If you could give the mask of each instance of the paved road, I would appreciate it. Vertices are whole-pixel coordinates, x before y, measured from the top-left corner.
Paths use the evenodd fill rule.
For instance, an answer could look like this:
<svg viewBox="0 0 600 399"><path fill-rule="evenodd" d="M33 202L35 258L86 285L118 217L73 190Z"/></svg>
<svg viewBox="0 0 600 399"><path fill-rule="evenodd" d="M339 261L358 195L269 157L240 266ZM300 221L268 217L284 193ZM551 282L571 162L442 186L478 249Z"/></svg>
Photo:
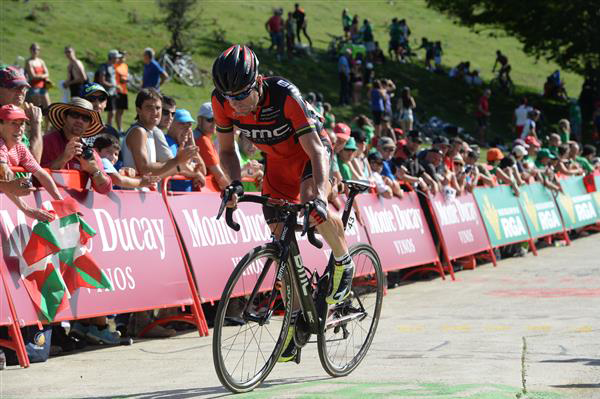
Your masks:
<svg viewBox="0 0 600 399"><path fill-rule="evenodd" d="M305 348L301 365L289 364L278 365L263 386L254 392L238 397L257 398L525 398L600 398L600 233L575 241L571 247L542 249L539 256L501 261L496 269L489 265L458 273L456 282L436 280L408 284L388 291L377 336L365 361L349 378L330 379L321 368L315 346ZM162 398L173 399L221 397L227 395L213 371L210 339L189 333L166 340L137 341L133 346L107 348L54 358L25 370L13 367L0 372L0 398Z"/></svg>

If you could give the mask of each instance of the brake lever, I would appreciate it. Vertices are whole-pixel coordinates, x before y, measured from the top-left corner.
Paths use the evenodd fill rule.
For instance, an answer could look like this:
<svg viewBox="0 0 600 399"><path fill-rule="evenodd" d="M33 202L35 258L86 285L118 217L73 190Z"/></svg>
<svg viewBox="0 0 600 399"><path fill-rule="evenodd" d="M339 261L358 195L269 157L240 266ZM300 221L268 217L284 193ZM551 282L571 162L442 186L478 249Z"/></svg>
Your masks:
<svg viewBox="0 0 600 399"><path fill-rule="evenodd" d="M310 205L306 204L304 210L304 214L303 227L301 235L302 236L306 235L309 229L309 213Z"/></svg>

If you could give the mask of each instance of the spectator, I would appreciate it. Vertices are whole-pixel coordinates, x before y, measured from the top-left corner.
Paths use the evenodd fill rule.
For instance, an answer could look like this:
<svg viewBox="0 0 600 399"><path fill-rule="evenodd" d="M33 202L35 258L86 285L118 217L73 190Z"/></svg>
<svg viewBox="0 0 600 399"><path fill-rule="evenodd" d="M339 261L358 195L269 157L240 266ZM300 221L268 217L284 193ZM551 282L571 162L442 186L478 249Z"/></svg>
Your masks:
<svg viewBox="0 0 600 399"><path fill-rule="evenodd" d="M382 88L384 89L384 98L385 114L389 119L391 123L393 116L392 101L392 97L394 96L396 89L395 85L391 79L381 79Z"/></svg>
<svg viewBox="0 0 600 399"><path fill-rule="evenodd" d="M367 138L367 143L371 143L375 135L375 129L373 125L371 120L364 114L360 114L355 118L353 122L356 127L361 130L366 134ZM376 142L371 145L376 146L377 144Z"/></svg>
<svg viewBox="0 0 600 399"><path fill-rule="evenodd" d="M362 61L359 57L352 64L350 76L350 80L352 87L352 104L356 105L360 104L361 100L363 84L363 80Z"/></svg>
<svg viewBox="0 0 600 399"><path fill-rule="evenodd" d="M188 147L196 148L194 142L193 137L192 126L195 121L188 110L182 109L177 109L172 122L165 138L173 156L176 157L179 150ZM171 182L171 189L174 191L198 191L206 185L206 167L199 154L195 154L190 163L183 164L178 173L192 180L175 180Z"/></svg>
<svg viewBox="0 0 600 399"><path fill-rule="evenodd" d="M581 109L577 100L575 99L571 99L569 107L569 119L573 135L574 135L576 140L580 142L582 141L582 116Z"/></svg>
<svg viewBox="0 0 600 399"><path fill-rule="evenodd" d="M128 90L127 86L128 80L128 65L126 62L126 52L119 52L116 62L114 66L116 75L117 95L115 103L116 109L115 115L117 128L119 132L123 132L122 125L122 118L124 111L128 110Z"/></svg>
<svg viewBox="0 0 600 399"><path fill-rule="evenodd" d="M373 54L375 50L374 36L372 27L369 19L364 19L363 25L360 29L360 33L361 37L366 49L367 55L367 59L372 60L373 58Z"/></svg>
<svg viewBox="0 0 600 399"><path fill-rule="evenodd" d="M566 143L570 141L571 132L571 128L569 120L565 119L560 119L558 123L558 126L559 134L563 143Z"/></svg>
<svg viewBox="0 0 600 399"><path fill-rule="evenodd" d="M96 73L95 81L104 87L108 95L105 111L107 112L107 125L112 126L112 122L116 107L117 91L116 74L114 65L117 61L119 54L118 50L110 50L108 54L108 59L106 63L101 64L101 65Z"/></svg>
<svg viewBox="0 0 600 399"><path fill-rule="evenodd" d="M76 97L80 95L83 84L87 83L88 79L83 63L77 58L74 48L68 45L64 50L65 55L69 61L67 68L67 77L64 83L64 87L69 89L71 97Z"/></svg>
<svg viewBox="0 0 600 399"><path fill-rule="evenodd" d="M442 48L441 41L435 41L433 47L435 70L435 72L443 72L442 65L442 58L443 52ZM480 77L479 80L481 81Z"/></svg>
<svg viewBox="0 0 600 399"><path fill-rule="evenodd" d="M428 191L428 187L421 177L423 176L424 170L419 162L417 158L417 153L421 144L423 143L423 137L420 131L416 130L412 130L407 133L406 139L399 140L396 144L397 148L392 161L396 171L395 174L398 179L410 185L419 185L419 188L423 191Z"/></svg>
<svg viewBox="0 0 600 399"><path fill-rule="evenodd" d="M160 87L169 77L168 73L165 71L155 59L155 51L151 48L147 48L144 50L143 57L144 69L142 83L142 88L152 88L160 92Z"/></svg>
<svg viewBox="0 0 600 399"><path fill-rule="evenodd" d="M400 61L400 42L403 35L399 21L396 17L394 17L389 28L389 36L390 36L388 49L388 53L390 57L393 61Z"/></svg>
<svg viewBox="0 0 600 399"><path fill-rule="evenodd" d="M93 189L100 194L106 194L111 191L112 186L110 178L105 172L100 158L96 151L88 149L84 152L83 138L94 136L103 130L104 126L99 112L94 111L92 104L88 101L78 97L73 97L69 103L54 103L50 105L48 112L48 119L56 129L45 135L43 140L42 167L53 169L77 169L90 174Z"/></svg>
<svg viewBox="0 0 600 399"><path fill-rule="evenodd" d="M283 8L277 8L273 10L273 14L265 24L265 28L270 35L271 41L271 45L268 50L269 52L276 48L277 59L280 60L283 54L283 32L284 26L283 21L281 16L283 12Z"/></svg>
<svg viewBox="0 0 600 399"><path fill-rule="evenodd" d="M413 130L413 122L414 120L413 111L416 107L415 101L411 94L410 87L407 86L402 89L401 96L398 102L397 106L399 114L399 121L400 127L403 131L407 132Z"/></svg>
<svg viewBox="0 0 600 399"><path fill-rule="evenodd" d="M351 82L350 75L351 72L350 65L352 54L352 50L348 48L345 53L341 54L338 60L338 71L340 87L340 96L339 105L350 105Z"/></svg>
<svg viewBox="0 0 600 399"><path fill-rule="evenodd" d="M91 103L94 110L100 114L105 110L108 102L109 98L108 94L104 87L99 83L91 82L83 85L81 91L80 96ZM120 134L116 129L109 125L104 125L104 129L101 132L112 135L118 139L122 136Z"/></svg>
<svg viewBox="0 0 600 399"><path fill-rule="evenodd" d="M375 135L379 137L381 134L382 122L382 118L385 112L385 96L386 94L385 89L382 84L381 80L375 80L373 84L373 88L371 89L370 96L371 109L375 126Z"/></svg>
<svg viewBox="0 0 600 399"><path fill-rule="evenodd" d="M344 8L342 14L342 25L344 33L344 39L349 41L350 37L350 30L352 23L352 19L349 14L348 8Z"/></svg>
<svg viewBox="0 0 600 399"><path fill-rule="evenodd" d="M461 138L455 137L450 141L450 145L444 159L444 162L449 170L454 171L453 167L454 165L453 160L457 155L461 155L461 158L464 152L463 148L464 142Z"/></svg>
<svg viewBox="0 0 600 399"><path fill-rule="evenodd" d="M583 148L581 155L576 157L576 161L581 165L587 175L587 173L592 173L594 170L593 162L596 157L596 149L593 145L585 144Z"/></svg>
<svg viewBox="0 0 600 399"><path fill-rule="evenodd" d="M419 162L424 171L423 176L424 179L428 185L430 190L434 194L441 191L442 176L438 172L438 171L442 164L443 154L439 149L433 148L425 150L420 153Z"/></svg>
<svg viewBox="0 0 600 399"><path fill-rule="evenodd" d="M28 136L24 134L21 140L24 145L29 148L35 160L40 163L42 152L42 112L40 108L32 104L24 101L29 85L24 75L16 68L12 66L0 68L0 106L11 104L20 107L24 110L29 122Z"/></svg>
<svg viewBox="0 0 600 399"><path fill-rule="evenodd" d="M264 178L264 165L263 167L264 160L255 145L247 138L243 135L239 135L239 154L241 170L241 175L242 179L248 179L253 181L242 181L245 191L254 192L261 191L263 176Z"/></svg>
<svg viewBox="0 0 600 399"><path fill-rule="evenodd" d="M537 157L537 154L541 147L541 144L537 138L533 136L528 136L525 140L525 144L529 146L525 148L527 149L528 153L523 159L523 165L526 170L533 170L535 166L535 161Z"/></svg>
<svg viewBox="0 0 600 399"><path fill-rule="evenodd" d="M43 169L33 157L29 151L21 142L21 138L24 134L25 122L27 119L25 112L20 108L12 104L0 106L0 163L9 167L22 166L27 172L32 174L55 200L61 200L63 199L50 175ZM42 221L48 221L53 219L53 215L44 210L30 207L19 197L11 194L6 194L18 207L28 217Z"/></svg>
<svg viewBox="0 0 600 399"><path fill-rule="evenodd" d="M538 169L544 169L549 167L552 160L556 160L558 158L547 148L543 148L538 151L538 152L535 164Z"/></svg>
<svg viewBox="0 0 600 399"><path fill-rule="evenodd" d="M549 137L548 144L547 148L555 155L559 154L558 153L558 147L563 144L561 140L561 139L560 135L556 133L552 133Z"/></svg>
<svg viewBox="0 0 600 399"><path fill-rule="evenodd" d="M502 54L500 50L496 50L496 59L493 67L492 72L495 72L497 66L499 63L500 67L498 73L498 77L501 81L512 82L510 75L511 67L509 63L508 57L506 55Z"/></svg>
<svg viewBox="0 0 600 399"><path fill-rule="evenodd" d="M534 109L528 105L528 101L526 97L523 97L518 107L514 109L513 121L515 126L516 134L517 132L517 137L521 137L521 133L522 133L527 121L529 112Z"/></svg>
<svg viewBox="0 0 600 399"><path fill-rule="evenodd" d="M111 179L113 186L118 186L115 188L132 188L155 187L157 182L160 180L160 177L147 175L140 177L131 177L120 173L116 170L115 165L119 157L119 154L121 147L118 139L111 135L107 134L100 134L94 141L93 147L98 153L101 158L104 169Z"/></svg>
<svg viewBox="0 0 600 399"><path fill-rule="evenodd" d="M150 174L163 177L175 175L181 171L181 167L197 155L197 147L189 146L179 150L174 158L164 161L158 161L155 140L156 131L162 115L162 97L155 89L141 89L136 98L137 121L130 127L125 136L122 152L124 166L133 168L141 175Z"/></svg>
<svg viewBox="0 0 600 399"><path fill-rule="evenodd" d="M465 82L469 85L476 86L480 86L484 83L483 82L479 74L480 73L479 69L474 69L473 71L464 75Z"/></svg>
<svg viewBox="0 0 600 399"><path fill-rule="evenodd" d="M465 171L470 171L472 168L473 177L476 181L475 185L476 184L488 186L490 187L494 185L494 181L486 166L479 162L480 154L480 150L478 146L472 145L467 153L465 160Z"/></svg>
<svg viewBox="0 0 600 399"><path fill-rule="evenodd" d="M311 50L313 46L312 41L306 31L307 27L307 20L305 12L299 5L300 4L296 3L294 12L293 16L296 21L296 32L298 43L301 43L301 39L300 34L301 31L308 40Z"/></svg>
<svg viewBox="0 0 600 399"><path fill-rule="evenodd" d="M350 29L350 34L351 40L354 44L359 42L361 37L360 32L359 23L359 19L358 15L354 15Z"/></svg>
<svg viewBox="0 0 600 399"><path fill-rule="evenodd" d="M558 160L555 171L561 175L569 176L581 174L583 171L576 162L572 162L569 156L570 151L569 144L563 143L558 147L557 156Z"/></svg>
<svg viewBox="0 0 600 399"><path fill-rule="evenodd" d="M361 130L352 130L351 136L355 141L357 149L354 153L352 160L353 170L357 171L356 172L352 179L363 180L368 180L370 175L369 163L367 157L367 138L365 133Z"/></svg>
<svg viewBox="0 0 600 399"><path fill-rule="evenodd" d="M219 189L224 190L229 183L229 181L221 167L219 157L212 143L212 137L216 132L216 126L214 119L211 102L206 102L201 105L197 114L197 126L193 133L194 141L199 150L200 155L207 169L207 175L214 177Z"/></svg>
<svg viewBox="0 0 600 399"><path fill-rule="evenodd" d="M425 37L422 37L420 47L417 48L417 50L422 49L426 50L425 51L425 66L428 71L433 71L434 69L432 65L432 61L434 60L435 49L434 48L434 43L430 41Z"/></svg>
<svg viewBox="0 0 600 399"><path fill-rule="evenodd" d="M10 180L9 181L0 179L0 193L21 197L22 196L26 196L30 194L35 191L35 188L31 187L27 178L20 178L20 179Z"/></svg>
<svg viewBox="0 0 600 399"><path fill-rule="evenodd" d="M377 151L381 154L384 161L382 175L392 180L395 180L395 176L393 172L393 167L391 159L396 150L395 143L392 138L388 137L379 137L377 144Z"/></svg>
<svg viewBox="0 0 600 399"><path fill-rule="evenodd" d="M332 107L330 103L325 102L323 105L324 113L323 112L324 122L323 127L328 130L332 130L335 124L335 116L332 111Z"/></svg>
<svg viewBox="0 0 600 399"><path fill-rule="evenodd" d="M157 128L153 131L156 154L156 160L159 162L165 162L173 158L171 151L166 141L165 134L169 129L173 120L176 110L176 101L171 97L166 95L162 95L162 99L161 106L162 104L161 119Z"/></svg>
<svg viewBox="0 0 600 399"><path fill-rule="evenodd" d="M516 196L519 194L518 184L513 171L516 163L513 156L505 157L501 150L497 148L492 148L488 150L487 156L488 166L492 175L494 175L499 183L511 185ZM509 158L506 161L505 158Z"/></svg>
<svg viewBox="0 0 600 399"><path fill-rule="evenodd" d="M450 149L450 142L447 137L443 136L435 136L432 141L432 148L439 150L442 155L442 161L438 169L438 174L444 175L447 170L451 170L452 166L451 164L451 160L448 160L448 152Z"/></svg>
<svg viewBox="0 0 600 399"><path fill-rule="evenodd" d="M288 59L292 60L295 46L295 21L293 17L293 13L288 11L288 17L285 23L285 29L286 43L287 55Z"/></svg>
<svg viewBox="0 0 600 399"><path fill-rule="evenodd" d="M343 180L350 180L355 178L360 174L355 168L352 163L352 161L354 154L358 149L355 139L351 136L346 142L343 148L338 154L338 166Z"/></svg>
<svg viewBox="0 0 600 399"><path fill-rule="evenodd" d="M28 96L33 104L40 107L45 110L50 104L50 100L48 92L48 88L50 87L49 73L45 63L39 56L41 48L36 42L30 45L30 51L31 57L25 62L25 73L29 79L30 88L28 94Z"/></svg>
<svg viewBox="0 0 600 399"><path fill-rule="evenodd" d="M532 137L538 138L537 131L537 126L536 124L539 119L541 114L539 110L535 109L530 110L527 115L527 120L526 120L521 133L520 138L524 140L529 136L534 136Z"/></svg>
<svg viewBox="0 0 600 399"><path fill-rule="evenodd" d="M489 118L491 114L489 104L489 100L491 93L491 89L485 89L482 96L480 97L477 105L477 109L475 115L477 121L478 129L478 134L479 140L481 145L486 146L486 130L489 123Z"/></svg>
<svg viewBox="0 0 600 399"><path fill-rule="evenodd" d="M380 153L376 151L377 152L370 153L368 157L370 168L372 171L371 177L376 186L377 194L387 199L391 199L393 196L392 188L386 184L381 173L383 169L383 159Z"/></svg>

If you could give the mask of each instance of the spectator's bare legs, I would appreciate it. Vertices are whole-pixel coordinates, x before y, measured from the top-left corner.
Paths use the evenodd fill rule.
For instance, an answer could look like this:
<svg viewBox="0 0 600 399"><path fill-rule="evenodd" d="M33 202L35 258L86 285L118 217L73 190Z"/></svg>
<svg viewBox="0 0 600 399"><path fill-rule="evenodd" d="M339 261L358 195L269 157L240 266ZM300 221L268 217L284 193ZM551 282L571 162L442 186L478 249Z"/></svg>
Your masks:
<svg viewBox="0 0 600 399"><path fill-rule="evenodd" d="M123 109L117 109L115 113L115 118L118 132L122 132L122 118L124 111Z"/></svg>
<svg viewBox="0 0 600 399"><path fill-rule="evenodd" d="M110 110L112 111L107 111L107 125L113 126L112 125L112 123L114 115L114 110Z"/></svg>

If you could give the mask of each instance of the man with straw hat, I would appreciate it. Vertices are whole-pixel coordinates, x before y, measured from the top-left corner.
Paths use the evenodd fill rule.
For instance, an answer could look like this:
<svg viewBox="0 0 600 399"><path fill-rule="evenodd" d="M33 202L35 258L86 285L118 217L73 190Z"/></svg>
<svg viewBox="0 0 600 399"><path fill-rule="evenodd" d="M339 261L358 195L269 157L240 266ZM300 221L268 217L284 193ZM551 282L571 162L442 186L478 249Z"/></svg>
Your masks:
<svg viewBox="0 0 600 399"><path fill-rule="evenodd" d="M92 104L88 101L78 97L73 97L69 103L57 103L51 104L48 110L48 118L55 129L44 136L43 150L41 163L42 167L53 169L77 169L89 173L92 180L92 186L96 192L103 194L108 193L112 187L111 179L104 171L100 157L95 150L86 148L83 138L94 136L103 130L104 126L99 112L94 111Z"/></svg>

